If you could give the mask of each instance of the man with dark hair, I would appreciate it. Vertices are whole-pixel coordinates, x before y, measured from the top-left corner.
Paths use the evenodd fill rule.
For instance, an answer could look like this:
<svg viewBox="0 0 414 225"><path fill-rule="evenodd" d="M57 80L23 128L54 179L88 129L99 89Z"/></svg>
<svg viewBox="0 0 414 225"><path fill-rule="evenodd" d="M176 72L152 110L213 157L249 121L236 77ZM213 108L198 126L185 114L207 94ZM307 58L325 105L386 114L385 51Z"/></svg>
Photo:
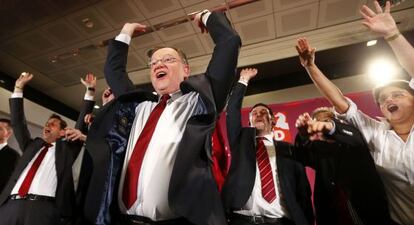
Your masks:
<svg viewBox="0 0 414 225"><path fill-rule="evenodd" d="M14 91L10 99L10 109L11 121L15 136L20 147L23 152L23 156L17 165L7 185L0 196L0 224L15 225L45 225L68 224L72 221L75 204L74 186L72 172L72 165L81 147L81 142L70 142L62 139L65 135L68 139L74 139L77 133L75 129L66 128L67 124L59 115L52 114L46 123L43 129L42 138L36 138L32 139L27 126L27 122L25 118L23 104L23 90L25 86L34 76L28 73L22 73L15 83Z"/></svg>
<svg viewBox="0 0 414 225"><path fill-rule="evenodd" d="M4 118L0 118L0 194L8 181L15 167L20 156L16 150L8 146L7 141L11 136L12 135L12 131L11 124L10 120Z"/></svg>
<svg viewBox="0 0 414 225"><path fill-rule="evenodd" d="M311 193L304 167L299 163L290 158L290 153L292 146L288 143L274 140L272 130L275 123L274 115L270 107L262 103L258 103L252 107L249 116L250 127L241 127L241 111L242 102L249 80L257 74L257 69L243 69L240 74L240 79L232 91L227 108L227 126L230 148L232 153L230 169L223 187L222 195L224 204L229 214L230 225L268 224L287 225L314 225L313 211L310 197Z"/></svg>
<svg viewBox="0 0 414 225"><path fill-rule="evenodd" d="M335 118L332 108L321 107L314 110L311 118L307 112L298 117L296 124L298 131L295 142L295 147L292 152L293 157L304 165L313 168L315 172L314 200L316 221L318 225L326 225L379 224L388 225L393 224L389 214L386 196L383 184L376 170L374 161L370 155L369 149L361 133L353 126L347 124Z"/></svg>
<svg viewBox="0 0 414 225"><path fill-rule="evenodd" d="M157 48L150 53L149 67L151 83L159 97L147 91L135 89L126 71L127 57L130 42L135 30L145 30L145 25L137 23L126 23L117 37L109 43L108 55L105 67L105 77L116 98L105 110L105 115L97 116L91 126L90 132L95 134L88 137L86 148L91 154L94 164L92 179L86 199L85 208L85 215L89 222L96 224L135 224L139 223L150 224L178 224L221 225L226 224L225 216L218 189L211 171L211 136L217 117L224 107L235 76L235 72L241 40L223 13L206 10L195 15L194 21L202 28L208 30L216 46L205 74L190 77L190 67L183 53L171 47Z"/></svg>

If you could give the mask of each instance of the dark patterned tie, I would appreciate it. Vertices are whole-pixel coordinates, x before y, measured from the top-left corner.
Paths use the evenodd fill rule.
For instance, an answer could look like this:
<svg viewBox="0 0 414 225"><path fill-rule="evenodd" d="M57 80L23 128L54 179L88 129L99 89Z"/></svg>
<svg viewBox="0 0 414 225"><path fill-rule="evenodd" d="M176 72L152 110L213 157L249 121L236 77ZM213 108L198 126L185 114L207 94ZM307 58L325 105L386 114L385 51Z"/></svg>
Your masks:
<svg viewBox="0 0 414 225"><path fill-rule="evenodd" d="M125 205L128 209L132 207L137 198L137 193L138 181L141 167L144 156L155 129L157 123L160 117L166 106L167 100L171 97L168 95L162 95L161 100L151 113L136 143L132 154L128 164L127 169L125 176L123 188L123 194L122 198Z"/></svg>
<svg viewBox="0 0 414 225"><path fill-rule="evenodd" d="M259 169L261 182L262 196L267 202L272 203L276 198L276 194L273 176L271 167L268 153L263 141L265 137L258 137L257 140L257 146L256 157Z"/></svg>

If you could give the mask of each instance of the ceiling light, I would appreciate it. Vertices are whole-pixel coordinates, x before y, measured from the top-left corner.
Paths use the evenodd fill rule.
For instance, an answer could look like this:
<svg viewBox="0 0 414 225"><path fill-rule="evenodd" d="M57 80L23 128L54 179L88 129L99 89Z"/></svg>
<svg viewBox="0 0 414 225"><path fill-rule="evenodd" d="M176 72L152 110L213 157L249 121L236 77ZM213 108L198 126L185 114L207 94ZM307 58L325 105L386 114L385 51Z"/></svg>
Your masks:
<svg viewBox="0 0 414 225"><path fill-rule="evenodd" d="M91 29L89 28L93 28L94 27L94 23L88 18L84 18L83 20L82 18L82 21L85 27Z"/></svg>
<svg viewBox="0 0 414 225"><path fill-rule="evenodd" d="M101 107L97 105L94 106L95 109L99 109Z"/></svg>
<svg viewBox="0 0 414 225"><path fill-rule="evenodd" d="M373 82L377 85L385 84L386 83L395 78L399 70L398 69L390 60L381 58L382 59L376 59L371 62L368 66L368 74Z"/></svg>
<svg viewBox="0 0 414 225"><path fill-rule="evenodd" d="M377 40L371 40L366 43L367 47L373 46L377 44Z"/></svg>

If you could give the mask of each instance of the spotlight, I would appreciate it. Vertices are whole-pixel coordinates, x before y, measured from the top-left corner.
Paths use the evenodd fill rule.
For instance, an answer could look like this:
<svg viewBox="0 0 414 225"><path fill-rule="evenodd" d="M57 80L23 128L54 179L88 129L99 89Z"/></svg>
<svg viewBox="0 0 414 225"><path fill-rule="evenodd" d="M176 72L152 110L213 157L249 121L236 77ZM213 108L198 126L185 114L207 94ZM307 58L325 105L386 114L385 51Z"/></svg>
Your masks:
<svg viewBox="0 0 414 225"><path fill-rule="evenodd" d="M398 69L394 64L390 62L390 60L382 58L374 60L368 65L368 74L372 81L378 85L384 84L395 78L399 70Z"/></svg>
<svg viewBox="0 0 414 225"><path fill-rule="evenodd" d="M377 44L377 40L371 40L367 42L366 46L369 47L373 46Z"/></svg>

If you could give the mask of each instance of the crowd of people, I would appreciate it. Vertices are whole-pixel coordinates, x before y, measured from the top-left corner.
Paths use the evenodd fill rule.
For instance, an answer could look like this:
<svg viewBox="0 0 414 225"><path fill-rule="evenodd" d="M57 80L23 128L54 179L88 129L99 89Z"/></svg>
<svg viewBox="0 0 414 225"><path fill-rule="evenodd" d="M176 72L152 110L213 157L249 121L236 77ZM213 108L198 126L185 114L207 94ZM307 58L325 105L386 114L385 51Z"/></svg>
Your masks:
<svg viewBox="0 0 414 225"><path fill-rule="evenodd" d="M101 108L94 114L96 77L88 73L81 81L86 90L82 107L75 127L67 127L67 123L58 115L52 114L44 125L41 137L31 137L25 116L23 94L25 86L34 78L33 74L23 72L17 80L10 101L10 120L0 118L0 225L130 225L134 224L187 225L248 225L252 224L275 225L341 225L414 224L414 155L412 131L414 122L414 81L396 80L373 89L373 96L384 117L381 121L371 118L359 110L354 102L345 96L319 69L315 62L315 51L306 38L298 38L296 46L300 62L316 86L332 106L318 108L312 113L304 112L296 121L297 135L294 143L276 141L272 131L276 120L271 107L258 101L249 111L249 127L242 127L242 102L250 80L260 73L256 68L246 68L236 73L241 40L224 13L205 10L196 15L194 20L202 32L207 31L216 45L205 74L190 77L190 68L185 53L171 46L158 46L148 52L151 83L157 94L136 88L128 76L126 68L129 45L135 31L145 30L147 26L137 23L126 23L119 34L109 44L104 73L108 88L103 91ZM414 49L399 31L390 11L391 5L388 1L383 9L376 1L374 10L364 5L360 11L365 26L371 31L383 37L391 47L402 67L414 78ZM231 153L231 164L217 181L214 149L220 149L214 141L219 114L226 110L227 137ZM309 182L304 167L315 169L315 181L313 199ZM23 155L7 146L7 141L13 133Z"/></svg>

